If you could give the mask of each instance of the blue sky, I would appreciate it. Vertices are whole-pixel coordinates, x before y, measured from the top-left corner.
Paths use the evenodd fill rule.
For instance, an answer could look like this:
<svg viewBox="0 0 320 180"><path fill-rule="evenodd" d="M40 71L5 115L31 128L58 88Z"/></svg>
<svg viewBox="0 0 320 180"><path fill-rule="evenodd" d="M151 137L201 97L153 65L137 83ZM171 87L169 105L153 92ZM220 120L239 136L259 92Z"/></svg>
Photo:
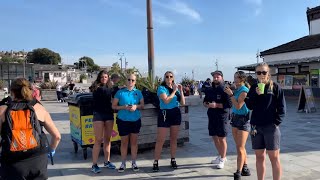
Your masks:
<svg viewBox="0 0 320 180"><path fill-rule="evenodd" d="M162 76L166 70L173 70L178 80L183 76L192 77L192 69L195 79L204 79L210 76L210 72L216 69L214 62L218 59L219 69L224 72L226 80L232 80L236 66L255 63L257 50L265 50L301 37L308 34L308 28L306 14L307 7L313 7L320 5L319 1L312 0L168 0L153 0L154 41L156 74ZM147 71L147 41L145 0L11 0L2 0L0 7L0 50L23 50L30 51L35 48L49 48L61 54L64 63L71 64L82 56L88 56L93 58L98 65L110 65L114 62L119 62L118 52L123 52L128 62L129 67L136 66L142 73Z"/></svg>

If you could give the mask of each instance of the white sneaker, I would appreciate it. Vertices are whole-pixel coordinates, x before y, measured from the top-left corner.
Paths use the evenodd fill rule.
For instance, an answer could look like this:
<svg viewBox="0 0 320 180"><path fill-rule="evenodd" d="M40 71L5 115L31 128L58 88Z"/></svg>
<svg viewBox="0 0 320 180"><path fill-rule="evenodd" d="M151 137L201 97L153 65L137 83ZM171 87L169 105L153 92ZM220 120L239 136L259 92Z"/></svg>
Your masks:
<svg viewBox="0 0 320 180"><path fill-rule="evenodd" d="M224 165L227 160L226 158L220 158L220 162L218 163L216 167L218 168L216 169L223 169L224 167Z"/></svg>
<svg viewBox="0 0 320 180"><path fill-rule="evenodd" d="M211 161L212 164L219 164L220 162L221 155L220 157L220 154L217 158L216 156L216 159Z"/></svg>

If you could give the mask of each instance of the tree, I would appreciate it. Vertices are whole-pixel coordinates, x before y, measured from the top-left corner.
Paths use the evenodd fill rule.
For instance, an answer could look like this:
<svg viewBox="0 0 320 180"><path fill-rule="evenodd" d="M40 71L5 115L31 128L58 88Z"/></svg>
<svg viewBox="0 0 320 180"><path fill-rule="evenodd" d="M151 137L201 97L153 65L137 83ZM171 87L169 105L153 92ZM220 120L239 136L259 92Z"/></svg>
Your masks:
<svg viewBox="0 0 320 180"><path fill-rule="evenodd" d="M37 48L39 49L34 49L33 51L28 53L27 58L27 62L31 63L42 64L51 64L55 65L61 63L61 58L60 54L46 48Z"/></svg>
<svg viewBox="0 0 320 180"><path fill-rule="evenodd" d="M109 72L110 76L111 75L115 73L118 73L118 75L121 71L121 69L118 63L118 62L114 63L113 63L110 71Z"/></svg>
<svg viewBox="0 0 320 180"><path fill-rule="evenodd" d="M93 59L89 57L85 56L84 56L80 58L79 61L79 65L84 65L81 63L85 62L86 64L85 65L89 67L91 67L95 64ZM79 66L82 67L84 66Z"/></svg>

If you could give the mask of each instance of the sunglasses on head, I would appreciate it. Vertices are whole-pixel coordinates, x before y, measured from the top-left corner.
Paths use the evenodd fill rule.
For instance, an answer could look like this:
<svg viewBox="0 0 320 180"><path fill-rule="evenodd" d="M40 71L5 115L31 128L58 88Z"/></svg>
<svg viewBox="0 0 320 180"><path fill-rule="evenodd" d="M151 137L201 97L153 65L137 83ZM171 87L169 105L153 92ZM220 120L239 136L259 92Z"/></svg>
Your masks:
<svg viewBox="0 0 320 180"><path fill-rule="evenodd" d="M173 78L173 76L166 76L166 78Z"/></svg>
<svg viewBox="0 0 320 180"><path fill-rule="evenodd" d="M265 75L269 72L267 71L256 71L257 76L258 75L262 75L261 74Z"/></svg>
<svg viewBox="0 0 320 180"><path fill-rule="evenodd" d="M130 81L133 82L136 80L132 79L127 79L129 83Z"/></svg>

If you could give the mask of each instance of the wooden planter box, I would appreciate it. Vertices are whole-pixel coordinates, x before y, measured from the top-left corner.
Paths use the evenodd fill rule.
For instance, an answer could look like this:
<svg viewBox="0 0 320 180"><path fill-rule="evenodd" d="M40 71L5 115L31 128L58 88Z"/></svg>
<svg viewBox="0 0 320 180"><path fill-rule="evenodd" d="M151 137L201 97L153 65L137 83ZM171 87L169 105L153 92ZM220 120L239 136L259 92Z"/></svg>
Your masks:
<svg viewBox="0 0 320 180"><path fill-rule="evenodd" d="M55 101L57 100L57 96L56 91L55 89L43 89L41 90L42 94L42 99L40 100L45 101Z"/></svg>
<svg viewBox="0 0 320 180"><path fill-rule="evenodd" d="M139 150L144 149L150 149L155 147L155 144L157 136L157 124L158 112L159 110L155 108L152 104L146 104L144 109L142 110L141 111L141 117L142 125L138 139ZM178 145L183 145L185 141L186 142L189 142L189 123L188 106L181 106L180 108L182 116L182 120L178 137ZM168 146L169 144L170 133L168 130L168 132L164 146Z"/></svg>

